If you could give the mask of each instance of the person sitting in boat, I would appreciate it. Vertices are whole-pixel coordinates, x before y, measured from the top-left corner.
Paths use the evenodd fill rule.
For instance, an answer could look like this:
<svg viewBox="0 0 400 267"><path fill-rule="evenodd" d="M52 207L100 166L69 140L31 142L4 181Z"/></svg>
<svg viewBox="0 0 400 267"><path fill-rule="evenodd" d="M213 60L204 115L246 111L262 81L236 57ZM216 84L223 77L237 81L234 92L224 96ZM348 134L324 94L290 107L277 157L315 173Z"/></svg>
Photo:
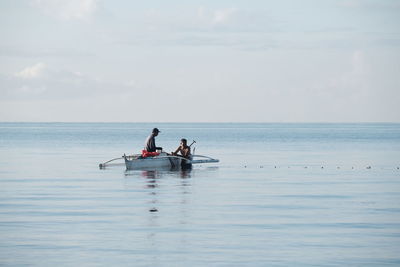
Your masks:
<svg viewBox="0 0 400 267"><path fill-rule="evenodd" d="M157 147L155 143L155 137L159 135L157 134L160 132L158 128L154 128L152 131L152 133L147 137L145 146L145 150L148 152L156 152L158 150L162 150L162 147Z"/></svg>
<svg viewBox="0 0 400 267"><path fill-rule="evenodd" d="M172 152L172 156L173 155L177 156L179 152L181 154L178 156L181 156L185 158L190 158L191 152L190 146L187 145L187 140L183 138L181 141L180 145L176 150L175 152Z"/></svg>

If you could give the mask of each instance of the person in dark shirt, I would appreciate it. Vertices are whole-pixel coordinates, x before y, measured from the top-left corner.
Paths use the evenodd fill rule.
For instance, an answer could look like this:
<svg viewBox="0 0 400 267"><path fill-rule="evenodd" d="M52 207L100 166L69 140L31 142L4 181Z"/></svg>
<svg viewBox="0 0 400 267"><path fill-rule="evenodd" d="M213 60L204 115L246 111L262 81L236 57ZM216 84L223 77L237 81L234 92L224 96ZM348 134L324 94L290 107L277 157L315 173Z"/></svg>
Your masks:
<svg viewBox="0 0 400 267"><path fill-rule="evenodd" d="M156 152L156 150L162 150L162 148L160 147L156 147L155 141L155 137L159 135L158 134L160 131L156 128L155 127L152 131L152 133L147 137L145 146L145 150L148 152Z"/></svg>

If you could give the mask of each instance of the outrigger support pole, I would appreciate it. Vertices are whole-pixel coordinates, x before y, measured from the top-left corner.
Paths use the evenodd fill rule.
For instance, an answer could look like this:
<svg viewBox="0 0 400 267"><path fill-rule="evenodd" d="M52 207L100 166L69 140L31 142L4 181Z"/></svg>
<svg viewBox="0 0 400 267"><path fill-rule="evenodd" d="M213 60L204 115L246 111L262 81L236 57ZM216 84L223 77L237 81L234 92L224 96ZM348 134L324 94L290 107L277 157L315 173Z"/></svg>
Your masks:
<svg viewBox="0 0 400 267"><path fill-rule="evenodd" d="M106 167L106 163L107 164L111 162L117 160L122 159L126 156L124 154L124 156L112 159L106 162L99 164L99 168L102 169Z"/></svg>

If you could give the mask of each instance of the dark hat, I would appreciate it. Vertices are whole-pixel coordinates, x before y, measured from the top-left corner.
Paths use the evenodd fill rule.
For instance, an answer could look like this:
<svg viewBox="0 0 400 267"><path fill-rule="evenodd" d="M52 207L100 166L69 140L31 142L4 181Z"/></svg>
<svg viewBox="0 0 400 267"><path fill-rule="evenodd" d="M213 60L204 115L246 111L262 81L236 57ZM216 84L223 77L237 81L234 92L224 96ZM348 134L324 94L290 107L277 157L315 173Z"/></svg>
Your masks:
<svg viewBox="0 0 400 267"><path fill-rule="evenodd" d="M158 132L160 132L158 128L154 128L152 131L153 133Z"/></svg>

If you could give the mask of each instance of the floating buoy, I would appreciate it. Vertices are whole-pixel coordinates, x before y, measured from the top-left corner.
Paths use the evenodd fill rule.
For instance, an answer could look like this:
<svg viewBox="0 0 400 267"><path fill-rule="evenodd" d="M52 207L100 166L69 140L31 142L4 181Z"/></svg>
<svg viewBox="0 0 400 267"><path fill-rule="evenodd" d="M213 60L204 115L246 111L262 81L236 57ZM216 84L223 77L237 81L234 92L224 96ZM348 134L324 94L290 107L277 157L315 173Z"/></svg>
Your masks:
<svg viewBox="0 0 400 267"><path fill-rule="evenodd" d="M249 168L260 168L271 167L273 166L275 169L280 168L284 168L284 166L278 167L280 166L275 165L270 166L258 165L259 166L254 166ZM318 167L313 165L309 166L304 166L304 164L302 168L307 169L315 169ZM375 166L375 169L385 170L385 167ZM369 170L372 169L372 166L370 165L364 167ZM296 169L302 167L299 165L295 165L294 168ZM400 166L394 166L395 169L400 170ZM99 167L106 167L106 165L104 164L100 164ZM342 166L336 166L336 169L342 169ZM356 168L355 166L351 166L351 170L355 170ZM320 169L325 169L326 166L320 166ZM249 166L245 165L242 167L246 168ZM288 169L292 168L290 167L292 166L287 166ZM346 168L348 167L344 167L344 169L348 169ZM348 166L349 169L350 167L350 166ZM329 167L330 166L326 167L329 168ZM332 165L331 167L333 167ZM362 170L362 167L361 168Z"/></svg>

